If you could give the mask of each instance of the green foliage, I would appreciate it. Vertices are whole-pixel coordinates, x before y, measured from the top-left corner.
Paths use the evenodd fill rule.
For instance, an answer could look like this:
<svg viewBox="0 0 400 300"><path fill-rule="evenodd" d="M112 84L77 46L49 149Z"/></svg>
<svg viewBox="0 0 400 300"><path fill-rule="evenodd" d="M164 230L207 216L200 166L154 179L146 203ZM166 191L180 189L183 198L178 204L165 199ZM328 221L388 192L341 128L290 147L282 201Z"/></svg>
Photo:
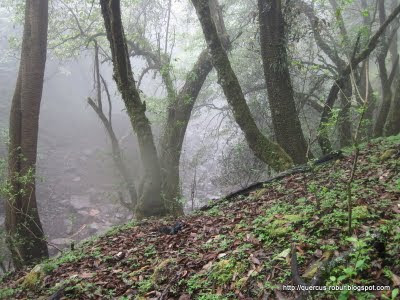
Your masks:
<svg viewBox="0 0 400 300"><path fill-rule="evenodd" d="M153 286L153 281L151 279L148 279L140 281L138 283L139 292L142 294L144 294L151 290Z"/></svg>
<svg viewBox="0 0 400 300"><path fill-rule="evenodd" d="M11 299L11 297L15 295L16 290L12 288L0 288L0 299Z"/></svg>

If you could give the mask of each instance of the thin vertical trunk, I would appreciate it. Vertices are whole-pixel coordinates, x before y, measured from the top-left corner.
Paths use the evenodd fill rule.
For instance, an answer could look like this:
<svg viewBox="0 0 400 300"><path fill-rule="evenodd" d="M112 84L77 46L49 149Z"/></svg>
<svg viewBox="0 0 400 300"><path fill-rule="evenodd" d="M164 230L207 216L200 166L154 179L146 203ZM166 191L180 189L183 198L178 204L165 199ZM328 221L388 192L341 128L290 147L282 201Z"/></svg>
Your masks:
<svg viewBox="0 0 400 300"><path fill-rule="evenodd" d="M281 8L281 0L258 0L260 32L261 52L270 108L275 135L278 143L290 156L296 164L306 163L307 159L307 145L302 131L301 124L296 109L293 93L293 89L290 76L286 48L286 43L285 26Z"/></svg>
<svg viewBox="0 0 400 300"><path fill-rule="evenodd" d="M385 135L388 136L395 135L400 133L400 78L397 82L396 89L392 103L390 110L389 117L388 115L388 120L385 126Z"/></svg>
<svg viewBox="0 0 400 300"><path fill-rule="evenodd" d="M398 134L400 131L400 75L399 66L394 64L399 64L398 57L399 53L398 52L398 34L397 29L396 31L390 45L389 50L391 54L392 65L392 69L397 69L398 70L396 75L394 91L394 98L393 96L388 116L384 129L384 135L389 136ZM397 5L399 1L395 0L392 2L392 6Z"/></svg>
<svg viewBox="0 0 400 300"><path fill-rule="evenodd" d="M365 131L365 136L369 138L373 137L373 122L374 112L376 108L376 100L374 95L373 88L369 79L369 77L365 76L366 72L367 64L366 60L362 65L360 72L360 79L359 88L361 96L363 101L367 100L367 109L363 118L367 121L364 129ZM368 99L365 98L368 97Z"/></svg>
<svg viewBox="0 0 400 300"><path fill-rule="evenodd" d="M351 125L351 107L352 87L350 79L349 77L340 95L341 110L340 111L338 120L339 124L339 139L341 148L351 145L352 140Z"/></svg>
<svg viewBox="0 0 400 300"><path fill-rule="evenodd" d="M392 98L393 94L391 89L392 81L388 78L390 77L386 66L386 59L389 48L390 47L388 38L387 29L383 36L382 40L383 48L380 52L377 57L378 66L382 92L381 97L381 101L374 129L374 136L379 137L383 135L384 128L390 108ZM379 18L381 25L385 21L386 17L385 6L384 0L378 0Z"/></svg>
<svg viewBox="0 0 400 300"><path fill-rule="evenodd" d="M48 16L48 0L39 1L27 0L25 10L25 20L19 73L12 103L10 117L9 171L10 195L5 204L7 237L15 267L20 268L25 264L29 264L48 256L48 251L37 208L35 184L38 133L40 106L42 94L44 73L46 60Z"/></svg>
<svg viewBox="0 0 400 300"><path fill-rule="evenodd" d="M136 210L136 215L139 219L151 216L161 216L167 213L165 205L161 197L161 170L150 123L145 113L146 109L146 104L141 99L134 80L121 18L120 0L100 0L106 30L111 50L114 69L114 77L130 118L132 126L137 135L144 172L143 178L138 191L139 198Z"/></svg>

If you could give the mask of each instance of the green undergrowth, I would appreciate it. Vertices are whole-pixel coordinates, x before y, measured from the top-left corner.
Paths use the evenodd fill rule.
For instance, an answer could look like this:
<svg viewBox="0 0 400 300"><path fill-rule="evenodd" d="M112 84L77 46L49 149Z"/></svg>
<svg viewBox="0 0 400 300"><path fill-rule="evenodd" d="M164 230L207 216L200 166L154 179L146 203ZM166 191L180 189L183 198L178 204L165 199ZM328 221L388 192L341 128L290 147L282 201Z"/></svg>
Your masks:
<svg viewBox="0 0 400 300"><path fill-rule="evenodd" d="M347 233L348 212L346 187L352 163L352 149L345 149L346 157L314 168L310 172L291 175L281 180L267 184L248 196L221 202L206 211L200 211L180 219L184 225L183 230L175 235L166 235L156 231L161 225L173 224L173 220L146 220L140 223L132 223L114 228L104 235L83 243L73 250L42 263L38 274L32 274L32 270L6 275L0 282L0 299L44 299L64 286L65 299L156 299L162 297L173 299L263 299L294 298L300 294L287 290L287 286L296 285L290 264L292 247L296 248L298 269L302 279L309 284L314 276L319 276L326 288L338 286L353 286L360 289L364 286L387 286L388 290L378 291L338 290L314 291L310 294L315 299L398 299L400 278L400 135L363 144L355 177L352 183L352 235ZM27 283L29 275L34 279ZM328 270L321 267L331 265Z"/></svg>

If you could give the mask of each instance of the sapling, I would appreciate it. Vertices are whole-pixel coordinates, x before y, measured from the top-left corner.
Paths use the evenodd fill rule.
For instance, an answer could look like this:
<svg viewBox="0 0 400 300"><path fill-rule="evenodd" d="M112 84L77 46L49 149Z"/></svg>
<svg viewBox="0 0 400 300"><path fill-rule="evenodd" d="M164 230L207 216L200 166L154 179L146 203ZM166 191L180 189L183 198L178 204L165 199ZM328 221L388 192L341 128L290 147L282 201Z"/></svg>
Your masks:
<svg viewBox="0 0 400 300"><path fill-rule="evenodd" d="M353 160L349 179L347 181L346 190L347 194L348 214L348 235L351 235L352 227L352 210L353 206L352 199L352 184L354 180L357 167L358 159L360 150L359 143L359 135L361 127L368 105L368 95L369 91L368 89L368 85L366 85L366 90L365 97L363 98L356 84L354 84L355 80L354 79L354 74L355 73L351 72L351 79L355 87L357 93L360 98L362 105L360 108L360 116L359 121L356 128L355 133L353 140L354 156ZM365 75L366 77L366 82L368 82L368 74L369 70L368 65L368 61L365 69L366 73Z"/></svg>

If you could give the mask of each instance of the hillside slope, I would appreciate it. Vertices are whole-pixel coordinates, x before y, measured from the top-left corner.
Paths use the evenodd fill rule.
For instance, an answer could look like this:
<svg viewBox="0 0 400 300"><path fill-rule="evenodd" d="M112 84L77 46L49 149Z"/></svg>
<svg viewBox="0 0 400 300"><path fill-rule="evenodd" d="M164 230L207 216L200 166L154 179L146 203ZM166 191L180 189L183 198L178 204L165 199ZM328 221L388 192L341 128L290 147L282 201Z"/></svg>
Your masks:
<svg viewBox="0 0 400 300"><path fill-rule="evenodd" d="M138 224L133 223L113 229L105 235L84 243L75 249L43 263L30 270L9 274L0 280L0 299L107 299L290 299L308 295L288 290L287 285L314 284L307 289L327 288L344 285L355 286L360 290L364 286L388 286L391 290L377 291L311 291L315 299L349 299L396 298L400 285L400 136L384 139L379 139L363 146L353 186L353 229L351 238L347 234L347 200L346 183L350 175L352 156L348 153L343 159L318 166L307 172L293 174L267 184L245 196L237 195L234 199L222 200L207 210L183 217L176 224L174 220L147 220Z"/></svg>

